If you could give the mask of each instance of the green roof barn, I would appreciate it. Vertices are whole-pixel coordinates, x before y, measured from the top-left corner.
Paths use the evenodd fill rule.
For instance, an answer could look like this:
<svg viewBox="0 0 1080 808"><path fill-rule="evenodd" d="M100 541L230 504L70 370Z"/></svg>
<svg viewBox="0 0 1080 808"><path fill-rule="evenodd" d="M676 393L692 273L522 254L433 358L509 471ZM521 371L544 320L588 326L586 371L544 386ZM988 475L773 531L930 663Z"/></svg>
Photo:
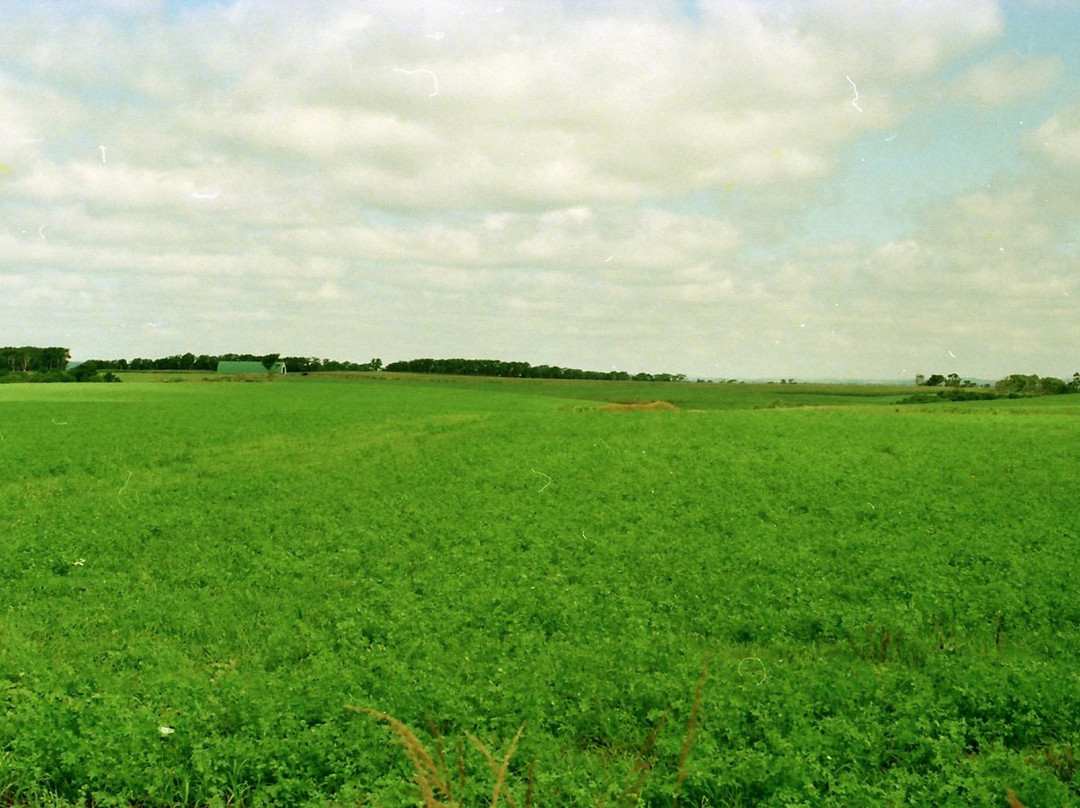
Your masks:
<svg viewBox="0 0 1080 808"><path fill-rule="evenodd" d="M286 370L283 362L276 362L269 371L261 362L255 361L219 361L217 368L217 373L244 374L285 374Z"/></svg>

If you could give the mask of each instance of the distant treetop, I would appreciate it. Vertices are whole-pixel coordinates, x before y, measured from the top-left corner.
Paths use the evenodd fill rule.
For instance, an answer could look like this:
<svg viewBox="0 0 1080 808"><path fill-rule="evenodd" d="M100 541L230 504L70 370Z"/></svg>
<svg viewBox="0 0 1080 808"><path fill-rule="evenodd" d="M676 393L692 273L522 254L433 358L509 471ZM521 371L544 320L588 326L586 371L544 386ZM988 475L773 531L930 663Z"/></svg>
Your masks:
<svg viewBox="0 0 1080 808"><path fill-rule="evenodd" d="M383 369L394 372L488 376L494 377L641 381L683 381L687 377L683 374L661 373L657 374L641 373L632 375L624 371L593 371L547 365L532 366L528 362L487 359L473 359L455 358L445 359L420 358L390 363Z"/></svg>

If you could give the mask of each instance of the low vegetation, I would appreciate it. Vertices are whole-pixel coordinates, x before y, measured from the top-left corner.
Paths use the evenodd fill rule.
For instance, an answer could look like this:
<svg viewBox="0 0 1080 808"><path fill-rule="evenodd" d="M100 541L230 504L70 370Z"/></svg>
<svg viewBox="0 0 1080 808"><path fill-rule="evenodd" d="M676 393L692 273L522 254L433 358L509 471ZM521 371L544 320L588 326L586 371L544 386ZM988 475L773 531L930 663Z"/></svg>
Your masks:
<svg viewBox="0 0 1080 808"><path fill-rule="evenodd" d="M1074 572L1080 485L1074 466L1080 427L1080 396L896 405L912 389L461 378L378 373L340 379L296 376L233 384L145 383L132 373L119 385L8 385L0 390L0 744L0 804L66 806L611 806L1076 805L1080 800L1080 597Z"/></svg>

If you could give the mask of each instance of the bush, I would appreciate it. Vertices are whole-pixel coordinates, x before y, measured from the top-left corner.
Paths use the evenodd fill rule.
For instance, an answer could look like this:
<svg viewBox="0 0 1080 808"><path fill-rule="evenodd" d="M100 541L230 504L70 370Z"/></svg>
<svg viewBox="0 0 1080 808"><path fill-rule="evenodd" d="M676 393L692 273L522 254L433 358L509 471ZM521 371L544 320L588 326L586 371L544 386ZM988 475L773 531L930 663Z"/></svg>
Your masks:
<svg viewBox="0 0 1080 808"><path fill-rule="evenodd" d="M44 372L38 372L23 374L24 378L20 381L36 383L62 383L75 381L74 377L70 374L66 372L54 369Z"/></svg>

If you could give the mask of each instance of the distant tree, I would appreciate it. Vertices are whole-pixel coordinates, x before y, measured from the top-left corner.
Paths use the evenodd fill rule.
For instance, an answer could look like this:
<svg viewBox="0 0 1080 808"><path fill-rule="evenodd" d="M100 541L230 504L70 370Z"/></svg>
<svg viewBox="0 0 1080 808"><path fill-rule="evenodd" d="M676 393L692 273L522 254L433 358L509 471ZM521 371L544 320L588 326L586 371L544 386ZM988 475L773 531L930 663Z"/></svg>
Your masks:
<svg viewBox="0 0 1080 808"><path fill-rule="evenodd" d="M54 346L41 349L39 361L39 370L56 370L65 371L70 359L70 353L69 348Z"/></svg>
<svg viewBox="0 0 1080 808"><path fill-rule="evenodd" d="M950 387L959 387L961 380L959 376L956 372L948 374L946 381L946 385Z"/></svg>
<svg viewBox="0 0 1080 808"><path fill-rule="evenodd" d="M1080 392L1080 372L1074 372L1071 380L1069 383L1069 391L1074 393L1076 392Z"/></svg>
<svg viewBox="0 0 1080 808"><path fill-rule="evenodd" d="M1011 374L1011 375L994 383L994 390L999 394L1007 395L1012 393L1019 394L1035 394L1038 390L1039 377L1035 375Z"/></svg>
<svg viewBox="0 0 1080 808"><path fill-rule="evenodd" d="M87 382L94 378L98 372L98 362L91 360L78 365L70 372L77 382Z"/></svg>
<svg viewBox="0 0 1080 808"><path fill-rule="evenodd" d="M1061 379L1054 377L1043 377L1039 379L1037 386L1037 392L1043 395L1060 395L1068 392L1068 384Z"/></svg>
<svg viewBox="0 0 1080 808"><path fill-rule="evenodd" d="M0 348L0 366L10 371L16 371L24 373L34 372L65 371L70 359L70 352L68 348L56 346L43 348L35 346L23 346L19 347L9 346Z"/></svg>
<svg viewBox="0 0 1080 808"><path fill-rule="evenodd" d="M945 383L946 379L945 377L939 374L932 374L925 382L925 386L941 386Z"/></svg>

